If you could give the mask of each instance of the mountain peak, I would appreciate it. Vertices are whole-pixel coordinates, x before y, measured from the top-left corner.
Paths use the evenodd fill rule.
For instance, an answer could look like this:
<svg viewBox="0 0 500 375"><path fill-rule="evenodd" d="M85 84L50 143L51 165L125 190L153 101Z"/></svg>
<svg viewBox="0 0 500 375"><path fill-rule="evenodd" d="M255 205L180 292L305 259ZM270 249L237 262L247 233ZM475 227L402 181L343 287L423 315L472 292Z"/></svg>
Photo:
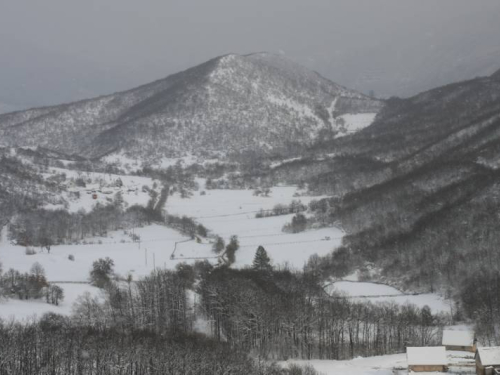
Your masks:
<svg viewBox="0 0 500 375"><path fill-rule="evenodd" d="M111 152L122 152L130 156L144 159L190 154L225 154L238 153L246 150L269 153L286 153L289 148L306 147L320 139L333 138L348 134L369 125L383 103L338 85L282 56L263 52L246 55L228 54L155 82L125 92L74 103L0 116L0 138L5 146L41 146L47 149L87 157L100 157Z"/></svg>

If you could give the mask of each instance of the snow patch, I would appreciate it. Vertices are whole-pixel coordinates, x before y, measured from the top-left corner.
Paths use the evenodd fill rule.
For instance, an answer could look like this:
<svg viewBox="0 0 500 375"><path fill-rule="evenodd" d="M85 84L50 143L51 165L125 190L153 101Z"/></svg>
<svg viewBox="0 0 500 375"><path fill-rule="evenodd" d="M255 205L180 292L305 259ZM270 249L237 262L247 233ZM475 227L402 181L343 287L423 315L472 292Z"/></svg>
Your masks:
<svg viewBox="0 0 500 375"><path fill-rule="evenodd" d="M102 297L101 290L90 285L86 284L55 283L64 290L64 299L60 302L58 306L46 303L43 299L39 300L30 300L4 299L0 299L0 319L8 321L14 320L19 321L37 320L44 314L50 312L68 316L72 313L74 304L82 294L87 293L94 297Z"/></svg>
<svg viewBox="0 0 500 375"><path fill-rule="evenodd" d="M296 364L301 366L310 365L314 367L319 373L326 375L337 375L341 374L358 375L394 375L393 368L405 368L407 367L405 354L396 354L394 355L378 356L366 358L356 358L348 361L334 360L291 360L284 362L279 362L280 366L287 367L291 364Z"/></svg>
<svg viewBox="0 0 500 375"><path fill-rule="evenodd" d="M500 365L500 346L496 346L498 347L481 347L477 349L478 353L479 358L480 356L481 364L484 366L492 366L496 365L496 366Z"/></svg>
<svg viewBox="0 0 500 375"><path fill-rule="evenodd" d="M432 293L418 294L406 294L390 286L376 283L349 281L343 281L335 282L325 286L325 290L328 294L339 293L348 297L353 301L360 302L385 303L390 302L400 305L413 304L420 308L428 306L433 313L450 313L451 309L450 302L437 294ZM353 279L357 276L353 273L352 277Z"/></svg>
<svg viewBox="0 0 500 375"><path fill-rule="evenodd" d="M375 113L361 113L359 114L346 114L339 116L333 120L336 125L334 126L339 127L340 125L340 131L336 138L357 132L371 125L374 121L377 114Z"/></svg>
<svg viewBox="0 0 500 375"><path fill-rule="evenodd" d="M474 332L467 330L444 330L443 333L442 345L447 346L473 346L474 342Z"/></svg>
<svg viewBox="0 0 500 375"><path fill-rule="evenodd" d="M407 347L407 360L409 366L420 365L442 365L446 366L448 363L445 347L443 345L438 347Z"/></svg>

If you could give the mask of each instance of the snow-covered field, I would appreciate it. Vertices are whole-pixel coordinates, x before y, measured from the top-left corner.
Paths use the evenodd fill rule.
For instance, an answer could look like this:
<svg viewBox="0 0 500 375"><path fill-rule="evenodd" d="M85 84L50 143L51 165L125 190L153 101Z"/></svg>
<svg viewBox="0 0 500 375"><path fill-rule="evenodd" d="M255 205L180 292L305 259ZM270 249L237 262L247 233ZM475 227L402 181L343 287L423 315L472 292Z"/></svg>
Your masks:
<svg viewBox="0 0 500 375"><path fill-rule="evenodd" d="M206 190L205 195L195 192L191 198L181 198L179 193L169 197L165 208L168 213L188 216L203 224L214 234L220 235L228 241L231 235L238 235L240 247L236 254L236 267L251 266L257 246L263 245L275 265L286 265L300 270L312 254L325 255L341 244L343 232L336 228L325 228L293 234L282 232L282 227L291 221L293 215L287 215L264 218L254 218L257 211L271 209L277 204L288 204L296 198L305 204L320 197L305 196L295 197L296 187L273 187L269 197L255 196L251 190ZM153 225L134 229L134 233L141 237L140 243L131 241L130 236L122 231L111 232L108 237L87 239L87 244L52 246L50 255L46 251L27 256L24 248L10 244L4 231L0 245L0 259L5 270L11 268L27 273L33 264L37 261L44 267L48 281L56 282L86 282L93 262L100 258L108 257L114 260L116 273L123 278L130 274L136 279L149 274L155 267L171 269L183 261L192 263L198 258L205 258L215 264L217 260L211 249L212 244L192 241L173 229L158 225ZM450 308L447 301L435 294L407 295L390 286L372 283L347 281L336 281L325 288L330 293L334 291L350 296L357 301L412 303L420 307L428 305L433 312L449 312ZM63 284L67 297L62 306L54 307L42 302L9 301L0 305L0 316L12 315L12 311L23 311L19 316L26 317L35 312L58 310L69 313L74 294L85 285ZM145 185L152 187L153 181L147 178L93 174L90 179L106 178L110 183L120 177L127 192L135 185L140 192L140 186ZM71 209L85 208L90 209L95 202L88 194L81 194L80 199L71 202ZM147 203L147 193L124 194L125 202L143 204ZM76 172L65 171L68 177L77 177ZM176 246L175 259L170 258ZM74 255L74 262L69 259L70 255ZM201 179L200 187L205 183Z"/></svg>
<svg viewBox="0 0 500 375"><path fill-rule="evenodd" d="M337 292L344 293L350 296L370 297L375 296L391 296L402 295L402 292L390 286L381 284L366 282L339 281L331 284L326 290L330 292L336 291Z"/></svg>
<svg viewBox="0 0 500 375"><path fill-rule="evenodd" d="M116 274L124 277L130 274L136 279L149 274L155 267L160 268L165 267L171 269L183 261L180 259L170 259L176 241L182 241L187 240L180 233L164 226L153 225L143 228L137 228L133 231L141 237L141 243L131 242L129 236L120 231L111 233L109 237L88 239L95 243L84 245L68 245L52 246L50 254L46 251L37 253L33 255L26 255L23 247L11 245L6 239L6 233L4 229L0 246L0 257L4 270L12 268L22 272L28 272L35 261L39 263L44 267L49 282L54 282L64 289L65 297L60 306L54 306L46 303L42 300L36 301L0 300L0 318L21 320L50 311L67 315L71 313L72 305L80 295L89 292L94 295L98 294L100 290L87 284L74 284L66 282L87 282L92 263L99 258L109 257L114 260ZM191 241L179 244L176 257L214 257L210 246ZM74 262L68 259L69 255L74 255ZM215 262L216 258L209 261Z"/></svg>
<svg viewBox="0 0 500 375"><path fill-rule="evenodd" d="M312 254L324 255L339 245L343 233L335 228L327 228L294 234L283 233L281 229L294 215L288 215L256 219L255 214L260 208L269 209L278 203L288 204L294 199L293 195L296 189L292 187L274 188L271 197L255 197L250 190L209 190L204 196L198 193L187 199L180 198L178 194L168 198L166 209L171 213L194 217L216 234L221 235L228 240L231 235L238 235L240 242L240 248L236 255L236 266L241 267L251 265L257 248L260 244L265 247L275 264L286 264L300 269ZM207 258L216 263L209 243L199 243L189 241L178 244L174 260L170 259L176 242L190 240L176 231L161 225L153 225L141 228L134 228L134 233L141 237L140 243L131 241L130 236L122 231L111 232L107 237L86 239L87 244L52 246L50 253L37 251L34 255L27 256L23 247L16 246L7 241L5 231L0 244L0 256L4 269L12 268L27 273L34 262L38 262L43 266L49 281L87 281L92 262L100 258L109 257L114 260L116 273L124 277L130 273L136 278L149 274L155 267L172 269L184 259L191 262L196 258ZM307 203L314 197L301 197L302 203ZM74 255L74 262L68 259L69 255Z"/></svg>
<svg viewBox="0 0 500 375"><path fill-rule="evenodd" d="M241 267L252 264L256 249L260 244L264 247L273 261L277 265L286 263L292 267L301 269L312 254L325 255L340 245L343 232L336 228L326 228L293 234L282 233L282 227L291 221L293 214L266 218L255 218L255 214L261 209L271 209L277 204L289 204L293 199L298 199L305 204L320 197L303 196L294 198L296 187L274 187L269 197L254 196L252 190L207 190L206 195L194 194L190 199L183 199L177 194L169 198L166 205L167 211L172 214L191 216L216 234L221 236L228 240L231 235L237 235L240 242L240 248L236 254L236 266Z"/></svg>
<svg viewBox="0 0 500 375"><path fill-rule="evenodd" d="M338 293L348 296L355 301L369 301L374 303L391 302L402 305L408 303L413 304L421 308L428 305L434 313L450 313L451 309L449 302L438 295L431 293L408 295L390 286L377 283L349 281L337 281L326 286L325 289L329 294Z"/></svg>
<svg viewBox="0 0 500 375"><path fill-rule="evenodd" d="M197 258L205 258L213 263L217 262L210 243L196 243L174 230L158 224L132 230L141 238L140 243L131 241L129 234L122 231L111 232L108 237L86 239L87 244L52 246L50 254L45 251L26 256L24 247L14 246L8 241L5 228L0 243L0 260L5 271L11 268L27 273L35 261L43 265L48 280L56 283L64 289L65 298L58 307L41 301L0 300L0 319L24 321L38 317L47 312L54 312L66 315L71 314L74 302L86 292L99 297L100 290L84 283L88 278L92 263L99 258L110 257L115 263L115 272L122 277L129 275L136 279L149 274L155 267L171 269L183 261L191 263ZM254 218L257 211L271 209L277 204L288 204L293 200L299 200L304 204L322 197L296 196L296 187L273 187L269 197L255 196L252 190L206 190L204 195L200 194L202 189L189 198L181 198L178 193L168 198L165 208L169 214L189 216L205 226L214 234L222 236L227 242L232 235L238 235L240 247L236 254L236 267L251 266L257 246L263 245L275 265L286 265L300 270L312 254L325 255L340 245L344 233L338 228L325 228L293 234L282 232L282 227L291 221L293 215L287 215L264 218ZM118 176L95 173L82 174L94 182L85 188L71 187L71 191L80 191L80 199L66 195L70 203L69 210L73 212L83 208L89 211L96 202L104 203L118 191L122 192L124 200L128 205L137 204L145 205L149 198L148 192L142 191L143 184L153 189L154 180L147 178L133 176ZM434 294L406 295L391 286L366 282L358 282L354 279L333 282L325 288L330 293L336 292L344 294L357 301L412 303L420 307L427 305L435 312L450 312L448 302ZM291 363L310 364L322 374L378 375L407 374L405 353L378 357L358 358L348 361L333 361L321 360L280 362L283 367ZM470 365L471 359L469 354L462 355L455 353L448 355L453 369L468 371L472 367L462 367L463 363ZM112 191L113 195L101 193L94 200L87 190ZM207 322L200 320L195 323L200 332L207 331ZM66 173L67 178L82 177L79 173L61 169L57 171ZM119 177L124 186L116 189L112 184ZM101 188L97 182L100 178L107 186ZM175 248L175 259L170 258ZM204 180L199 180L200 186L204 186ZM74 256L74 261L69 259L70 254Z"/></svg>
<svg viewBox="0 0 500 375"><path fill-rule="evenodd" d="M0 299L0 319L8 321L12 320L21 321L25 321L38 318L42 315L48 312L52 312L64 315L70 315L72 312L73 305L79 297L88 292L90 295L98 297L101 292L99 289L87 284L55 284L64 289L64 300L57 306L47 303L43 300L29 301L22 301L14 299Z"/></svg>
<svg viewBox="0 0 500 375"><path fill-rule="evenodd" d="M30 255L26 255L23 247L11 245L2 235L2 241L0 245L0 260L3 264L4 269L12 268L24 272L28 272L34 262L38 262L44 267L48 281L72 281L83 282L88 281L89 272L95 260L106 257L113 259L116 273L124 277L131 274L135 279L150 274L154 267L172 269L183 260L170 260L176 242L188 239L175 230L159 225L152 225L142 228L135 228L133 232L141 237L141 242L131 242L130 237L122 231L112 232L108 237L87 239L95 243L84 245L66 245L52 246L49 254L45 251ZM176 253L177 257L212 257L211 247L206 244L197 244L194 240L180 245ZM74 262L68 259L69 255L74 255Z"/></svg>
<svg viewBox="0 0 500 375"><path fill-rule="evenodd" d="M285 368L291 364L295 364L303 366L310 365L322 374L327 375L408 375L406 353L400 354L379 356L364 358L359 357L354 359L345 361L327 360L292 360L278 363ZM459 374L463 375L470 374L475 374L475 364L473 354L468 352L452 351L447 351L447 356L449 368L448 374ZM443 374L436 372L426 372L422 374Z"/></svg>
<svg viewBox="0 0 500 375"><path fill-rule="evenodd" d="M327 375L338 375L342 374L357 375L394 375L393 368L406 368L406 354L397 354L395 355L380 356L365 358L357 358L347 361L325 360L290 360L286 362L279 362L284 367L290 364L295 364L303 366L309 364L322 374Z"/></svg>
<svg viewBox="0 0 500 375"><path fill-rule="evenodd" d="M258 245L264 246L276 266L286 264L299 270L312 254L326 255L340 244L343 233L337 228L327 228L294 234L288 234L281 231L283 225L291 221L292 215L256 219L254 214L261 209L272 209L277 203L288 204L294 199L300 199L305 205L315 197L294 197L296 187L274 187L269 197L254 196L252 190L207 190L205 196L196 191L191 198L183 199L177 194L168 198L166 208L169 213L191 216L212 231L228 240L231 235L239 236L240 248L236 255L236 267L251 266ZM5 227L0 242L0 259L4 270L12 269L27 273L35 262L40 263L45 270L48 282L87 282L93 262L100 258L108 257L114 260L116 274L124 278L130 274L136 279L149 274L155 267L171 269L183 261L193 263L198 258L205 258L214 263L218 262L210 244L192 241L173 229L158 225L153 225L141 228L134 228L134 233L140 236L140 242L132 242L130 236L123 231L110 232L108 237L86 239L86 244L52 246L50 253L38 251L33 255L26 255L25 248L11 244L7 239L7 233ZM42 302L4 301L0 305L0 317L16 316L22 318L48 311L56 311L69 314L72 302L77 298L80 287L82 293L91 286L78 284L61 284L67 296L60 308ZM95 173L87 177L92 179L105 178L110 183L120 177L124 185L123 190L128 190L131 186L152 185L153 180L134 176L114 176ZM96 201L87 194L81 194L79 199L71 202L71 211L83 208L89 210ZM133 193L130 199L124 194L125 202L143 204L147 202L146 196L139 195L140 199ZM58 170L67 174L67 178L80 176L76 172ZM177 241L177 245L174 259L170 259ZM75 260L68 259L71 254Z"/></svg>
<svg viewBox="0 0 500 375"><path fill-rule="evenodd" d="M354 133L366 127L367 127L373 123L377 114L375 113L364 113L360 114L346 114L339 116L344 122L345 133L350 134Z"/></svg>

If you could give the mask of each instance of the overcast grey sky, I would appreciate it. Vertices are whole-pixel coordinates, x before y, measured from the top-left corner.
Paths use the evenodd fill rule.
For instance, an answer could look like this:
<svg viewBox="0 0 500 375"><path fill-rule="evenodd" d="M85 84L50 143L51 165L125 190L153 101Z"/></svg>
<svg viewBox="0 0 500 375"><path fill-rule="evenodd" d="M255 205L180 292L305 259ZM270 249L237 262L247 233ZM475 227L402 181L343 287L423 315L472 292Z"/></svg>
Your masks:
<svg viewBox="0 0 500 375"><path fill-rule="evenodd" d="M16 106L40 105L111 92L151 81L200 63L212 57L230 52L247 53L258 51L284 52L287 56L335 81L366 92L372 89L382 96L412 94L430 85L487 73L500 66L500 0L219 0L0 0L0 101Z"/></svg>

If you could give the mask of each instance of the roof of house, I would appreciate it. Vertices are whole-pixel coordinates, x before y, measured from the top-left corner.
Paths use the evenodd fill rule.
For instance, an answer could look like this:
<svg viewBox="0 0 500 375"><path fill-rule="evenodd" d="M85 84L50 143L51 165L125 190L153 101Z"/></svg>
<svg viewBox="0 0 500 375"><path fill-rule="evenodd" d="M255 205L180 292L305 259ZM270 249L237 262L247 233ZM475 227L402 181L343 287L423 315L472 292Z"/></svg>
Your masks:
<svg viewBox="0 0 500 375"><path fill-rule="evenodd" d="M500 365L500 347L498 346L496 347L481 347L477 349L477 355L479 356L481 363L483 366L487 366Z"/></svg>
<svg viewBox="0 0 500 375"><path fill-rule="evenodd" d="M407 347L407 357L408 365L412 366L415 365L446 365L448 364L445 347L441 346L437 347Z"/></svg>
<svg viewBox="0 0 500 375"><path fill-rule="evenodd" d="M474 342L474 332L466 330L444 330L443 333L442 345L447 346L473 346Z"/></svg>

